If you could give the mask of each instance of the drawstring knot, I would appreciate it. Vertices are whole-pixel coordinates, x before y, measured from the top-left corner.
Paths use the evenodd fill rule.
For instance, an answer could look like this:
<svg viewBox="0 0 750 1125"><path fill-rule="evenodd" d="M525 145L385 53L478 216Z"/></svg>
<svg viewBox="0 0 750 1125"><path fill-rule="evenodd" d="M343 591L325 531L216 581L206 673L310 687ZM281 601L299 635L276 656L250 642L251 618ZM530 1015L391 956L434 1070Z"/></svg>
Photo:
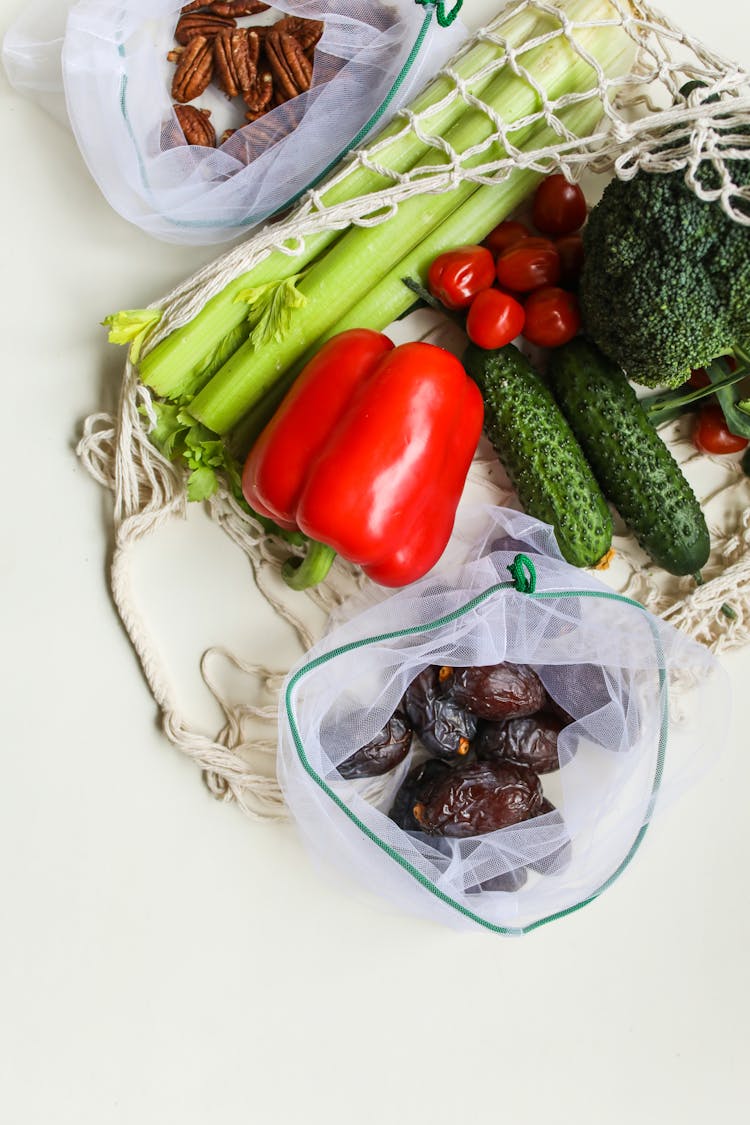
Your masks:
<svg viewBox="0 0 750 1125"><path fill-rule="evenodd" d="M507 568L511 574L515 588L518 592L528 594L533 594L536 587L536 573L534 565L531 559L527 556L523 554L517 554L512 562Z"/></svg>
<svg viewBox="0 0 750 1125"><path fill-rule="evenodd" d="M445 0L416 0L416 3L425 7L434 7L436 11L437 21L440 27L446 28L450 26L457 17L462 7L463 0L455 0L453 7L450 11L446 11L446 4Z"/></svg>

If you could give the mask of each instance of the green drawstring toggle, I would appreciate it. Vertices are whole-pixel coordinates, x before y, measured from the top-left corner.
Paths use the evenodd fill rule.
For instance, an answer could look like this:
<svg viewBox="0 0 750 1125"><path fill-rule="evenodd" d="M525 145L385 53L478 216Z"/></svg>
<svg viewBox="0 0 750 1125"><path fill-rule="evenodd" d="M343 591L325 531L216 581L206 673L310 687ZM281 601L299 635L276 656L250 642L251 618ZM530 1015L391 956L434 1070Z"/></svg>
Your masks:
<svg viewBox="0 0 750 1125"><path fill-rule="evenodd" d="M507 568L510 572L513 579L514 585L517 591L526 594L533 594L536 587L536 573L534 565L531 559L527 556L523 554L518 554Z"/></svg>
<svg viewBox="0 0 750 1125"><path fill-rule="evenodd" d="M446 5L445 0L416 0L417 4L427 7L435 7L438 24L444 28L449 27L457 17L462 7L463 0L456 0L453 7L450 12L446 12Z"/></svg>

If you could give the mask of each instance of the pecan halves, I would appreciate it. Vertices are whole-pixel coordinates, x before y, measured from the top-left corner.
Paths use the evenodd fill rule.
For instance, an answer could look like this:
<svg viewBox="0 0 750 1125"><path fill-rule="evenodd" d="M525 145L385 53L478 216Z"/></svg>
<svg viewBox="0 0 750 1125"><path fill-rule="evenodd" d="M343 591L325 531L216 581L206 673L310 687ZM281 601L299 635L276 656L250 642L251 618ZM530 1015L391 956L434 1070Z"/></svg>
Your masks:
<svg viewBox="0 0 750 1125"><path fill-rule="evenodd" d="M188 144L215 147L216 143L216 137L214 128L210 121L210 111L202 110L190 105L178 104L173 106L173 108L183 133Z"/></svg>
<svg viewBox="0 0 750 1125"><path fill-rule="evenodd" d="M203 36L195 36L183 47L170 52L167 56L169 60L177 63L171 87L173 101L183 103L189 102L198 97L204 92L210 83L213 71L213 51L211 42Z"/></svg>
<svg viewBox="0 0 750 1125"><path fill-rule="evenodd" d="M205 5L207 11L219 15L237 18L251 16L268 10L271 5L260 0L213 0Z"/></svg>
<svg viewBox="0 0 750 1125"><path fill-rule="evenodd" d="M217 83L230 100L252 87L257 78L257 67L260 50L259 39L254 31L244 28L221 31L215 38L213 48Z"/></svg>
<svg viewBox="0 0 750 1125"><path fill-rule="evenodd" d="M288 100L309 89L312 77L312 64L305 54L300 42L288 32L280 31L274 26L265 37L264 44L267 59L272 75L277 97L283 101Z"/></svg>
<svg viewBox="0 0 750 1125"><path fill-rule="evenodd" d="M277 21L273 26L276 31L293 35L306 53L313 48L322 36L324 29L323 21L291 16L286 16Z"/></svg>
<svg viewBox="0 0 750 1125"><path fill-rule="evenodd" d="M186 15L182 15L178 21L175 30L175 38L178 43L184 46L195 36L201 36L207 39L212 39L223 29L232 28L236 26L235 20L229 17L200 12L192 12Z"/></svg>
<svg viewBox="0 0 750 1125"><path fill-rule="evenodd" d="M271 104L274 92L274 84L272 76L268 71L256 72L255 82L248 89L241 92L248 111L245 116L247 121L254 121L265 113Z"/></svg>

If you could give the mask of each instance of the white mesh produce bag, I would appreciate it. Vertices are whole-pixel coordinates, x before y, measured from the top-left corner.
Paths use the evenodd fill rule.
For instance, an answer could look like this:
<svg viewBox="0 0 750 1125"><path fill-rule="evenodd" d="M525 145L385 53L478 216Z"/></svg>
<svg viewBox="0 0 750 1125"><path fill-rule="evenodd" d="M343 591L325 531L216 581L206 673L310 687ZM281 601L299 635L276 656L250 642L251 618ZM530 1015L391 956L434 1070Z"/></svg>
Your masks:
<svg viewBox="0 0 750 1125"><path fill-rule="evenodd" d="M457 926L481 926L503 934L519 934L582 906L604 891L634 858L652 816L713 761L723 739L728 707L726 677L714 657L701 645L562 560L549 527L514 511L482 507L468 510L448 560L421 581L362 610L333 629L288 676L281 694L279 773L283 794L308 846L327 862L345 870L365 887L406 909ZM472 666L507 661L533 666L550 694L575 720L559 736L560 770L542 776L545 796L556 810L484 835L456 839L402 830L386 815L418 749L375 788L372 780L344 781L336 767L383 728L411 681L428 665ZM515 890L485 889L488 881L524 871L526 882Z"/></svg>
<svg viewBox="0 0 750 1125"><path fill-rule="evenodd" d="M215 85L194 101L195 106L209 109L219 142L225 128L241 125L237 132L215 148L187 144L174 112L170 89L174 66L166 56L175 45L174 31L183 4L177 0L80 0L72 5L46 0L35 0L4 38L2 59L11 82L61 118L66 114L89 170L114 210L160 240L207 245L233 239L293 202L353 145L389 116L454 52L467 33L449 13L438 20L434 5L399 0L280 0L266 13L237 20L240 27L261 25L287 15L325 22L325 30L315 49L312 88L246 125Z"/></svg>

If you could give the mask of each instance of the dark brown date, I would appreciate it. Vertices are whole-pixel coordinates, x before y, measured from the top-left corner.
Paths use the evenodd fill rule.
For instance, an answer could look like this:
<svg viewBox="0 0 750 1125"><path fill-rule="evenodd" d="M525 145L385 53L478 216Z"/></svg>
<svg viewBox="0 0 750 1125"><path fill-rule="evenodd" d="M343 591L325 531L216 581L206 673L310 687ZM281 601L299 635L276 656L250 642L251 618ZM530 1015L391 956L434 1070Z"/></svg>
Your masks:
<svg viewBox="0 0 750 1125"><path fill-rule="evenodd" d="M546 699L546 692L540 679L530 667L507 662L498 664L451 669L443 678L444 688L453 700L478 717L496 721L533 714L541 710Z"/></svg>
<svg viewBox="0 0 750 1125"><path fill-rule="evenodd" d="M475 761L458 765L436 781L427 794L417 794L412 813L420 829L429 834L463 838L477 836L524 821L536 815L543 800L541 784L536 774L528 767L510 762Z"/></svg>
<svg viewBox="0 0 750 1125"><path fill-rule="evenodd" d="M575 720L557 701L548 694L543 708L548 712L554 715L560 720L561 726L566 726L572 724Z"/></svg>
<svg viewBox="0 0 750 1125"><path fill-rule="evenodd" d="M530 868L543 875L550 875L557 874L566 868L572 857L572 844L566 833L566 839L558 848L542 859L528 864ZM554 814L549 818L553 824L564 827L564 820L562 816L553 804L545 798L535 816Z"/></svg>
<svg viewBox="0 0 750 1125"><path fill-rule="evenodd" d="M494 892L513 892L519 890L526 882L528 877L526 869L522 867L515 870L492 877L466 889L466 894L477 894L485 891Z"/></svg>
<svg viewBox="0 0 750 1125"><path fill-rule="evenodd" d="M411 770L397 792L389 814L390 818L403 830L411 832L421 832L422 828L413 815L413 810L416 805L429 800L436 785L452 772L451 767L445 762L435 759L429 759Z"/></svg>
<svg viewBox="0 0 750 1125"><path fill-rule="evenodd" d="M342 777L350 779L379 776L388 772L397 766L406 758L412 743L412 731L405 721L405 716L397 710L391 717L384 728L368 743L356 751L338 767Z"/></svg>
<svg viewBox="0 0 750 1125"><path fill-rule="evenodd" d="M618 687L614 686L607 670L597 665L585 663L574 665L547 667L542 672L549 693L544 709L554 711L567 723L582 719L607 706L619 696L626 711L628 704L629 696L627 676L618 677Z"/></svg>
<svg viewBox="0 0 750 1125"><path fill-rule="evenodd" d="M485 760L507 759L528 766L538 774L549 773L559 768L559 760L557 747L558 735L563 725L555 715L542 712L531 716L510 719L501 723L481 722L473 747L478 757Z"/></svg>
<svg viewBox="0 0 750 1125"><path fill-rule="evenodd" d="M402 706L414 731L424 747L428 752L447 761L457 760L468 753L477 728L477 719L451 697L445 694L440 671L436 666L428 666L408 687L402 702Z"/></svg>
<svg viewBox="0 0 750 1125"><path fill-rule="evenodd" d="M402 699L401 706L413 727L417 727L425 713L432 707L442 691L439 667L430 665L415 677L408 686Z"/></svg>

